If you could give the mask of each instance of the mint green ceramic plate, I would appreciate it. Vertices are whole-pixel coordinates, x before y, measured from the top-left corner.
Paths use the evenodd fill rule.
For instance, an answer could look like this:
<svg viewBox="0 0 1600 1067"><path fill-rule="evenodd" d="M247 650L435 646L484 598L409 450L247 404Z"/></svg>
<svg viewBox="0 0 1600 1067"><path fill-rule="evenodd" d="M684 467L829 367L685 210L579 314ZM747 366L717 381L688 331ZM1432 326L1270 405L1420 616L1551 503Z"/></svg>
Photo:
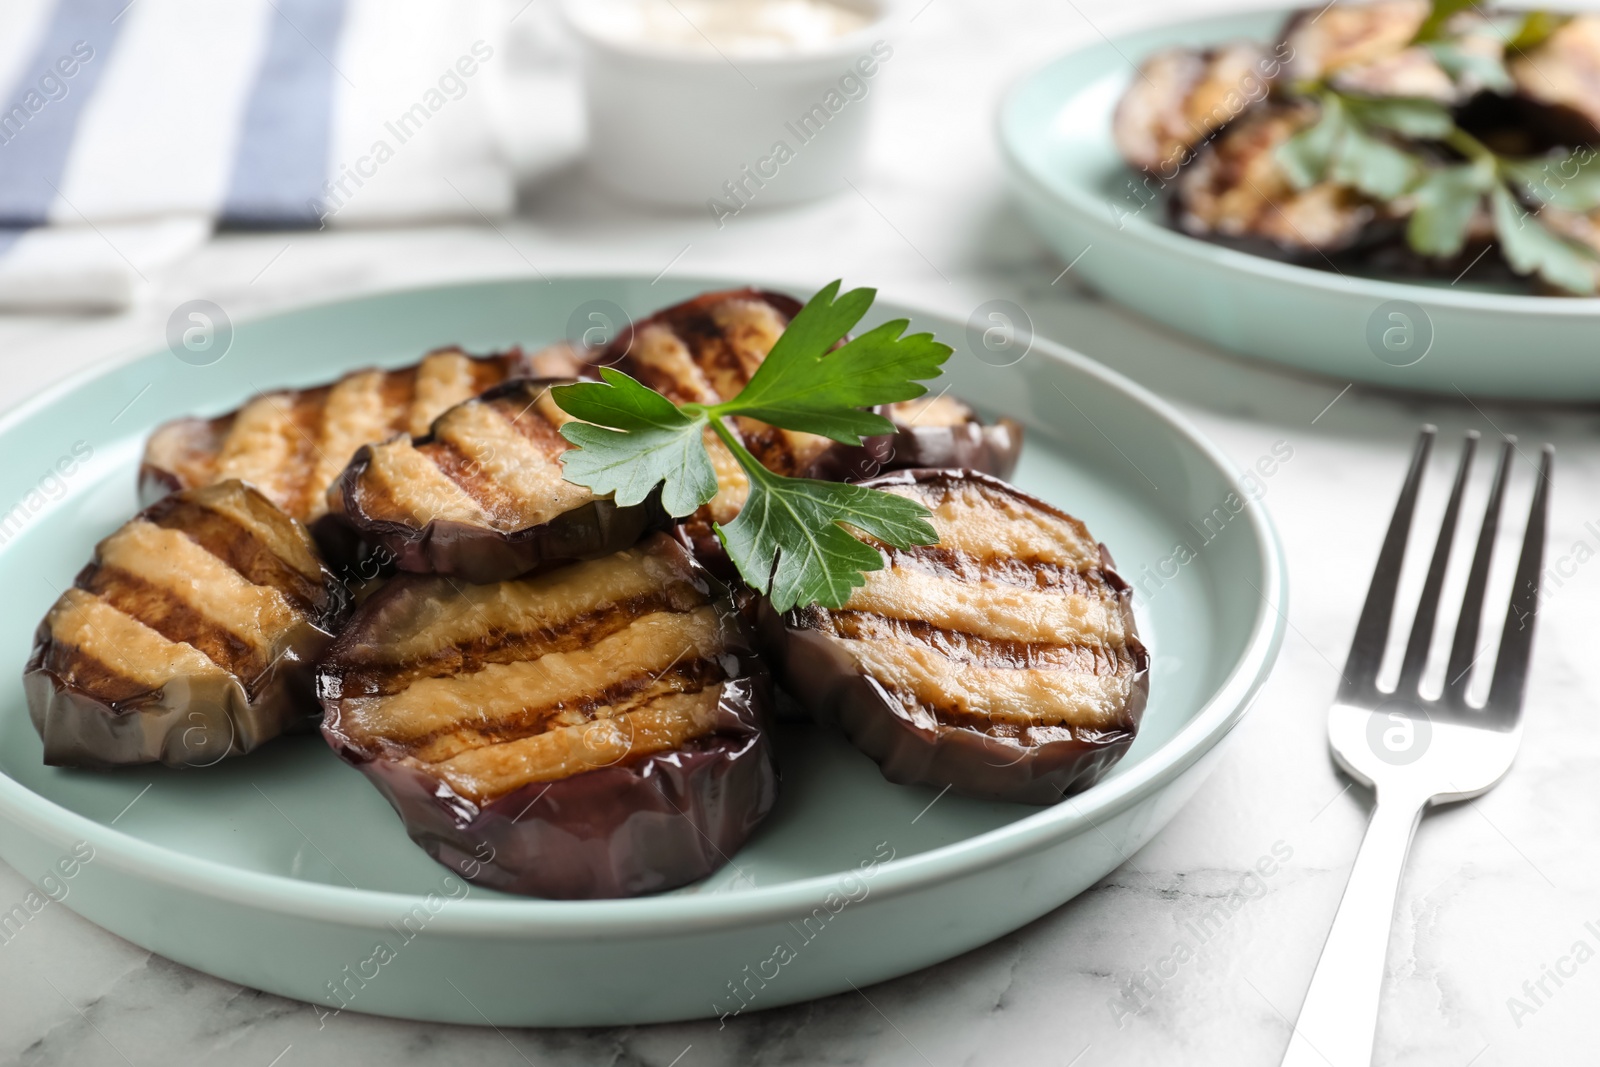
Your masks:
<svg viewBox="0 0 1600 1067"><path fill-rule="evenodd" d="M135 510L135 470L143 436L159 421L184 413L225 411L259 388L310 383L365 364L402 364L447 341L478 349L562 338L575 308L600 298L638 315L724 282L571 278L497 282L400 292L300 310L239 326L227 356L212 366L189 366L165 350L122 361L71 381L0 419L0 501L24 500L24 522L0 547L0 574L12 605L0 626L0 856L86 917L145 948L241 984L335 1008L469 1024L552 1025L638 1023L752 1010L833 993L905 973L985 943L1055 908L1120 864L1189 800L1267 673L1282 639L1283 566L1270 522L1232 475L1233 467L1161 401L1097 364L1041 341L1015 366L997 370L958 348L949 375L957 393L1026 422L1029 436L1017 482L1083 517L1140 587L1138 622L1154 654L1152 695L1138 743L1107 781L1051 809L984 803L883 782L873 765L837 736L796 724L781 734L784 783L776 812L729 867L705 883L655 899L550 903L462 886L412 845L381 796L315 738L279 741L248 757L200 770L133 769L101 774L43 767L18 680L36 622L101 539ZM904 315L955 345L965 345L961 322L880 301L872 321ZM93 452L60 486L46 471L73 452ZM94 853L67 878L54 871L81 841Z"/></svg>
<svg viewBox="0 0 1600 1067"><path fill-rule="evenodd" d="M1469 281L1425 285L1350 276L1277 262L1188 237L1164 225L1165 208L1120 159L1110 138L1111 115L1138 62L1170 44L1201 45L1237 38L1273 41L1287 14L1257 12L1166 26L1073 52L1020 82L1001 105L998 130L1014 193L1039 231L1081 278L1116 301L1169 326L1240 354L1352 381L1410 390L1570 401L1600 398L1600 299L1533 296L1469 288Z"/></svg>

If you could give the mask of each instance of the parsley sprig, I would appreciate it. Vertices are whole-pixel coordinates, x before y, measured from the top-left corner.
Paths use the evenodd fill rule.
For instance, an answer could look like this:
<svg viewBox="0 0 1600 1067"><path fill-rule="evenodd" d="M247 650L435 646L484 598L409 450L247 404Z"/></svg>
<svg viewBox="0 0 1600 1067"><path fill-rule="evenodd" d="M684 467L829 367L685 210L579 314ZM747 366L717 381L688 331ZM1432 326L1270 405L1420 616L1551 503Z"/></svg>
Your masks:
<svg viewBox="0 0 1600 1067"><path fill-rule="evenodd" d="M1600 153L1586 146L1567 156L1525 159L1501 156L1459 127L1446 107L1424 99L1359 97L1322 87L1315 94L1320 110L1318 120L1283 143L1276 152L1279 164L1294 186L1300 190L1325 180L1350 186L1381 202L1408 198L1407 244L1420 255L1448 258L1461 253L1474 218L1486 209L1506 260L1517 274L1535 274L1551 285L1577 295L1593 295L1600 280L1600 254L1550 225L1557 213L1587 213L1600 207ZM1448 149L1452 159L1442 162L1440 148ZM1419 152L1425 141L1438 147Z"/></svg>
<svg viewBox="0 0 1600 1067"><path fill-rule="evenodd" d="M601 381L561 386L551 391L557 405L576 419L560 431L576 448L563 454L564 478L627 505L638 504L660 485L662 506L675 518L689 515L716 495L717 480L705 446L708 429L727 448L749 480L749 494L736 520L715 528L732 562L749 586L768 594L778 612L811 602L839 609L867 572L883 567L881 554L846 531L846 525L899 549L938 543L926 508L903 497L856 485L783 476L770 471L748 451L726 420L737 416L859 447L864 436L893 432L893 423L866 408L920 397L953 350L927 334L904 335L909 320L887 322L835 348L871 307L876 291L858 288L839 296L839 280L817 293L793 319L739 395L718 404L675 403L613 367L600 369Z"/></svg>

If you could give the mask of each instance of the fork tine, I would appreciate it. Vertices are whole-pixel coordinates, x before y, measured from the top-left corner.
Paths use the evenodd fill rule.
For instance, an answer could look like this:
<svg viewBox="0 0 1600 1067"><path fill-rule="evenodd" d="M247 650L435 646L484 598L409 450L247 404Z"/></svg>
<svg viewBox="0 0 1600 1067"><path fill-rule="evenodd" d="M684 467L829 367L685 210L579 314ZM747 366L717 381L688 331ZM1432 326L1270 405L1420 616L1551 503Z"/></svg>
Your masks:
<svg viewBox="0 0 1600 1067"><path fill-rule="evenodd" d="M1497 532L1509 467L1516 440L1509 436L1503 442L1466 587L1446 671L1443 698L1462 708L1467 707L1466 698L1472 667L1478 657L1477 649L1487 577Z"/></svg>
<svg viewBox="0 0 1600 1067"><path fill-rule="evenodd" d="M1547 444L1542 451L1537 484L1531 505L1513 590L1503 630L1486 709L1491 715L1509 725L1515 722L1520 712L1526 685L1539 592L1547 522L1549 487L1554 448Z"/></svg>
<svg viewBox="0 0 1600 1067"><path fill-rule="evenodd" d="M1411 464L1383 543L1346 663L1340 691L1342 697L1352 697L1375 692L1377 676L1386 646L1398 583L1421 479L1430 453L1437 427L1424 424L1414 451Z"/></svg>
<svg viewBox="0 0 1600 1067"><path fill-rule="evenodd" d="M1479 434L1473 430L1467 432L1455 481L1450 495L1416 612L1395 691L1402 695L1418 691L1434 635L1439 599L1452 550L1465 486L1472 467Z"/></svg>

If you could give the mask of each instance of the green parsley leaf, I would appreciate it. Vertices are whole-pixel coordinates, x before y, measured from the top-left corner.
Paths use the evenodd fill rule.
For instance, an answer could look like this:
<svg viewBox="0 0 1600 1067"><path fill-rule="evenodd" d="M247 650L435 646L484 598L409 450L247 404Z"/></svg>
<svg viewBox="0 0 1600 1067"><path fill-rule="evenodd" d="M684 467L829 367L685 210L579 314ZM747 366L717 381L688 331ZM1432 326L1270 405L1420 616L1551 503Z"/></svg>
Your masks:
<svg viewBox="0 0 1600 1067"><path fill-rule="evenodd" d="M816 603L835 609L842 607L853 589L865 584L864 572L881 569L884 561L879 551L852 536L841 524L847 524L896 547L938 543L938 533L926 520L929 513L918 503L896 495L851 484L784 477L766 470L719 422L717 431L750 479L750 494L734 521L717 529L725 549L747 584L768 595L775 611L784 612L798 605Z"/></svg>
<svg viewBox="0 0 1600 1067"><path fill-rule="evenodd" d="M1425 45L1441 69L1456 83L1475 83L1476 87L1502 94L1510 94L1515 90L1514 82L1500 57L1476 51L1451 41L1433 41Z"/></svg>
<svg viewBox="0 0 1600 1067"><path fill-rule="evenodd" d="M1301 191L1322 181L1337 150L1347 123L1342 106L1337 96L1330 93L1321 97L1321 113L1317 122L1293 135L1276 149L1275 158L1295 188Z"/></svg>
<svg viewBox="0 0 1600 1067"><path fill-rule="evenodd" d="M1355 124L1348 124L1339 140L1338 149L1328 170L1328 177L1337 182L1351 186L1375 198L1386 201L1397 197L1408 189L1419 173L1419 164L1412 155L1366 132Z"/></svg>
<svg viewBox="0 0 1600 1067"><path fill-rule="evenodd" d="M909 320L898 320L880 325L833 351L829 351L864 315L875 296L875 290L857 289L835 299L841 282L835 281L814 296L791 322L740 394L730 401L711 408L716 415L742 415L787 429L815 433L846 444L859 445L863 435L892 432L892 424L881 416L860 409L919 397L927 390L916 380L935 377L952 350L926 334L902 336Z"/></svg>
<svg viewBox="0 0 1600 1067"><path fill-rule="evenodd" d="M663 504L673 516L686 516L716 495L717 481L706 450L707 429L721 437L749 479L749 495L736 520L716 528L731 560L750 586L769 594L780 612L812 601L837 609L864 580L863 573L883 567L881 554L846 531L850 526L896 548L938 543L927 509L915 501L863 486L778 476L753 457L723 420L736 415L857 445L863 434L889 431L893 424L862 408L921 396L926 390L917 379L934 378L952 350L926 334L903 336L907 320L883 324L837 349L833 348L865 314L876 294L863 288L838 296L839 281L818 293L792 321L743 391L725 404L675 404L625 374L609 368L600 370L602 380L553 388L555 403L578 421L562 426L563 437L578 447L562 455L564 478L627 504L641 502L660 484Z"/></svg>
<svg viewBox="0 0 1600 1067"><path fill-rule="evenodd" d="M603 383L581 383L555 387L551 394L559 407L582 422L569 422L560 429L563 437L577 448L562 454L564 479L587 487L599 494L612 493L618 505L640 504L658 484L662 485L662 504L673 517L687 516L716 494L716 477L704 447L705 414L684 412L667 399L618 370L602 368Z"/></svg>
<svg viewBox="0 0 1600 1067"><path fill-rule="evenodd" d="M1505 186L1500 185L1491 192L1491 203L1496 230L1505 258L1518 274L1536 274L1550 284L1577 295L1593 295L1596 290L1596 271L1600 264L1592 253L1552 232L1535 215L1528 213Z"/></svg>
<svg viewBox="0 0 1600 1067"><path fill-rule="evenodd" d="M1502 171L1514 180L1520 190L1533 199L1565 211L1585 213L1600 207L1600 154L1593 148L1585 146L1564 158L1501 160Z"/></svg>
<svg viewBox="0 0 1600 1067"><path fill-rule="evenodd" d="M1432 100L1408 98L1365 98L1348 96L1343 98L1343 105L1363 124L1388 129L1407 137L1426 139L1442 139L1455 129L1454 119L1446 108Z"/></svg>
<svg viewBox="0 0 1600 1067"><path fill-rule="evenodd" d="M1408 221L1406 235L1409 246L1421 255L1448 257L1458 254L1464 245L1468 226L1495 180L1492 166L1467 163L1432 169L1414 190L1416 206Z"/></svg>

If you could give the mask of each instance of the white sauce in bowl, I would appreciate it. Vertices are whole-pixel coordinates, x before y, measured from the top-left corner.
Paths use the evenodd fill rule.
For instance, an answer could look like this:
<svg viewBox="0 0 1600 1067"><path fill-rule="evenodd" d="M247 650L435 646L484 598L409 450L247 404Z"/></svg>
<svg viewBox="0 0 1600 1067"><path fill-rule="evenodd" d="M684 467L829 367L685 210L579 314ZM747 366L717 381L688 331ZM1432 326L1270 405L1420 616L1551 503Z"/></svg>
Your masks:
<svg viewBox="0 0 1600 1067"><path fill-rule="evenodd" d="M618 45L670 52L747 57L781 56L820 49L869 25L873 20L866 10L830 0L591 0L568 9L588 33Z"/></svg>

